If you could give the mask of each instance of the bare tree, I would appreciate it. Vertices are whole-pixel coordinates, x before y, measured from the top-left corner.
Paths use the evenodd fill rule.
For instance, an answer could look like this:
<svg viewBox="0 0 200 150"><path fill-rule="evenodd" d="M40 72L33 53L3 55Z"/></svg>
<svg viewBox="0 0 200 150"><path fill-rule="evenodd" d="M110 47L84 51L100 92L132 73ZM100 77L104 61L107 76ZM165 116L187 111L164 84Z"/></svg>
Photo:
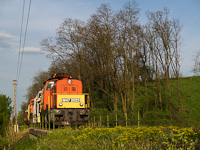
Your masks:
<svg viewBox="0 0 200 150"><path fill-rule="evenodd" d="M153 41L155 41L151 44L150 40L148 40L149 45L153 52L152 54L154 54L152 58L155 60L154 66L156 75L159 96L161 107L162 109L162 105L161 103L163 102L161 98L160 75L165 74L162 78L166 81L166 85L168 90L168 97L165 97L166 105L166 110L170 110L173 109L171 105L172 105L172 96L170 84L170 75L173 71L175 75L177 80L177 91L179 107L179 112L181 112L181 104L179 88L179 73L180 69L179 60L180 56L179 52L180 40L180 33L181 29L180 26L179 21L174 19L170 19L169 14L169 10L165 8L164 11L152 12L148 12L147 15L149 20L149 24L147 25L151 28L149 31L150 35L154 36Z"/></svg>
<svg viewBox="0 0 200 150"><path fill-rule="evenodd" d="M40 71L39 72L35 74L32 81L32 85L28 87L30 88L27 89L27 94L25 96L27 100L28 104L30 100L36 97L37 93L43 88L43 84L46 80L50 78L52 74L47 73L49 72Z"/></svg>
<svg viewBox="0 0 200 150"><path fill-rule="evenodd" d="M111 111L123 110L125 114L129 109L133 110L135 105L136 100L141 100L144 102L143 111L146 112L153 106L156 108L169 111L173 109L172 104L173 100L172 91L170 83L170 76L172 73L176 76L177 82L177 94L180 113L182 109L179 88L179 73L180 67L179 62L180 52L179 54L180 34L180 26L178 21L170 18L168 9L156 12L147 12L148 22L145 26L140 25L138 20L139 10L135 1L128 1L119 12L115 13L111 8L109 4L101 4L95 13L94 12L86 23L79 20L65 19L57 30L57 34L55 38L50 38L44 39L41 43L42 48L53 61L49 69L50 73L57 71L64 72L83 81L84 90L90 93L91 103L92 107L104 106Z"/></svg>
<svg viewBox="0 0 200 150"><path fill-rule="evenodd" d="M194 74L194 76L196 76L200 74L200 50L196 51L195 55L194 58L195 56L194 61L194 66L192 70L192 71Z"/></svg>

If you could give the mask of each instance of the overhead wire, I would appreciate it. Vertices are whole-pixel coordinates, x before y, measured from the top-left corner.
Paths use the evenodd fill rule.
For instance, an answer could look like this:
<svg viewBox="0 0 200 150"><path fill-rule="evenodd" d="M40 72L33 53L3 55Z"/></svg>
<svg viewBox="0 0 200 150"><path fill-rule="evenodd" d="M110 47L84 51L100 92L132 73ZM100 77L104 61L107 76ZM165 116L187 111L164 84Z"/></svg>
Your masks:
<svg viewBox="0 0 200 150"><path fill-rule="evenodd" d="M25 1L25 0L23 2L22 18L21 23L20 37L19 47L18 56L17 70L17 74L16 79L18 79L19 73L19 65L21 54L21 45L22 33L23 25L24 15Z"/></svg>
<svg viewBox="0 0 200 150"><path fill-rule="evenodd" d="M26 38L27 31L28 27L29 18L30 14L31 2L31 0L30 0L28 12L28 16L27 18L25 32L24 36L23 47L22 51L21 53L22 38L23 25L24 19L25 2L25 1L25 0L23 2L22 18L21 23L20 39L19 47L18 56L17 68L17 72L16 79L18 80L14 80L15 85L17 85L16 81L17 82L19 83L19 81L22 65L23 55L25 46ZM16 99L17 93L17 89L16 87L15 94L15 105L16 107ZM15 107L15 115L17 116L16 109Z"/></svg>
<svg viewBox="0 0 200 150"><path fill-rule="evenodd" d="M26 25L24 37L23 46L21 54L21 60L19 66L19 73L17 79L19 83L19 81L21 72L22 64L23 57L25 45L27 32L29 19L30 13L31 4L31 0L30 0L28 12L28 15Z"/></svg>

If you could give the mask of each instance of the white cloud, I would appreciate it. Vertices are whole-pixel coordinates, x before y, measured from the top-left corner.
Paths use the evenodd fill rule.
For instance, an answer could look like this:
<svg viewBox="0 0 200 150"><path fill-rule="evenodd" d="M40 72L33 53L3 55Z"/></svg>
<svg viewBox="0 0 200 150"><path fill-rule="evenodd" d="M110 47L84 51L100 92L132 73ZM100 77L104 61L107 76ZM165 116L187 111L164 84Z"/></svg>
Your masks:
<svg viewBox="0 0 200 150"><path fill-rule="evenodd" d="M17 39L17 37L10 34L4 33L0 31L0 37L7 38Z"/></svg>
<svg viewBox="0 0 200 150"><path fill-rule="evenodd" d="M0 50L2 50L10 48L15 48L17 46L18 40L19 38L16 36L6 33L0 31Z"/></svg>
<svg viewBox="0 0 200 150"><path fill-rule="evenodd" d="M25 53L41 53L41 50L39 48L33 47L25 47L24 50Z"/></svg>
<svg viewBox="0 0 200 150"><path fill-rule="evenodd" d="M80 6L89 6L93 4L90 2L86 2L88 3L79 3Z"/></svg>

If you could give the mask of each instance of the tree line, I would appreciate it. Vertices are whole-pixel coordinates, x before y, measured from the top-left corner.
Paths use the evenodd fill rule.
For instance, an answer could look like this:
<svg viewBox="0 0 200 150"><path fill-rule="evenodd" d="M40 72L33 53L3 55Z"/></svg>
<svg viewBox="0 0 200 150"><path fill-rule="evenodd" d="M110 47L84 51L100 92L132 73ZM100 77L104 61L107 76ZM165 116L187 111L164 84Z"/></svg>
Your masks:
<svg viewBox="0 0 200 150"><path fill-rule="evenodd" d="M169 9L165 8L161 11L154 12L146 11L146 16L148 20L146 24L142 25L139 21L139 17L140 9L135 1L129 1L117 12L113 11L110 4L102 4L97 9L95 13L91 15L89 19L85 22L77 19L66 18L60 25L56 32L56 36L47 38L41 41L41 45L42 49L48 58L53 59L48 71L40 71L33 79L33 84L28 88L26 96L28 101L33 98L42 87L45 80L49 78L51 74L62 72L70 75L74 78L82 80L84 88L84 92L89 92L91 101L91 108L106 108L110 111L117 111L121 110L125 113L130 110L136 109L135 105L138 100L142 101L141 108L144 116L149 109L157 109L169 112L171 119L175 116L174 112L178 113L182 113L182 103L179 89L180 55L180 36L181 28L179 20L171 18ZM170 85L171 78L175 78L177 83L177 94L172 96L171 83ZM173 105L173 100L178 103L177 107Z"/></svg>
<svg viewBox="0 0 200 150"><path fill-rule="evenodd" d="M12 107L10 105L12 101L11 98L10 98L3 94L0 94L0 139L6 135L6 129L8 126L10 122L10 119L12 111Z"/></svg>

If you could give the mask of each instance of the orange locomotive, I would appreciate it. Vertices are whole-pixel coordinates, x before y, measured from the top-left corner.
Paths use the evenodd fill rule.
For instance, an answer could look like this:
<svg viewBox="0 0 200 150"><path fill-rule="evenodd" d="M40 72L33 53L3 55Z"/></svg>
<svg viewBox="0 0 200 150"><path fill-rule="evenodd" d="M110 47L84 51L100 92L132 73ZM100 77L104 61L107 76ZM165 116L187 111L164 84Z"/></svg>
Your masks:
<svg viewBox="0 0 200 150"><path fill-rule="evenodd" d="M47 115L47 117L48 122L53 123L53 119L55 116L55 125L81 125L86 123L89 119L89 106L90 108L89 101L89 94L84 94L82 91L82 82L79 80L73 79L69 76L65 74L61 73L60 74L56 74L51 78L46 81L39 97L35 98L36 106L35 111L36 109L35 117L36 123L37 123L43 120L45 115Z"/></svg>
<svg viewBox="0 0 200 150"><path fill-rule="evenodd" d="M31 122L32 122L34 109L35 105L35 98L33 99L31 99L28 106L27 110L25 111L25 115L26 119L24 119L27 125L28 124Z"/></svg>

